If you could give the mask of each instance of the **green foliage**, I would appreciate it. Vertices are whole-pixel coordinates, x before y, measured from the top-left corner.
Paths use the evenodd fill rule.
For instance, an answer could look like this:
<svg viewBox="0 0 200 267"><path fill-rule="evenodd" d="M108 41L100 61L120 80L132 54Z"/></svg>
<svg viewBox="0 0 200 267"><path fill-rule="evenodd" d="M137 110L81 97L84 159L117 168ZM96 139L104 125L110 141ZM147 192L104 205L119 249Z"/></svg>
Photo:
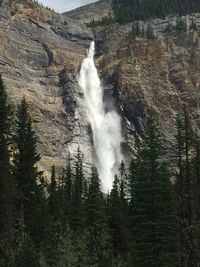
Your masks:
<svg viewBox="0 0 200 267"><path fill-rule="evenodd" d="M194 229L194 236L195 240L194 245L195 264L198 266L200 263L200 256L199 252L200 242L200 211L199 207L200 199L200 154L200 140L198 136L195 136L194 143L194 157L192 161L192 169L193 181L192 185L193 197L193 211L194 217L193 219L194 221L193 225Z"/></svg>
<svg viewBox="0 0 200 267"><path fill-rule="evenodd" d="M53 222L54 220L55 222L58 218L57 219L58 213L58 201L57 190L56 175L55 170L55 166L53 166L52 169L51 177L51 181L49 189L49 193L48 204L49 210L51 214Z"/></svg>
<svg viewBox="0 0 200 267"><path fill-rule="evenodd" d="M78 266L85 267L89 266L89 258L87 246L87 233L83 232L77 235L69 232L62 242L59 248L60 257L56 265L54 266L59 267L74 267Z"/></svg>
<svg viewBox="0 0 200 267"><path fill-rule="evenodd" d="M37 165L40 158L37 152L37 139L32 127L32 122L28 110L28 106L24 98L17 109L14 136L11 135L11 121L12 115L4 85L0 78L0 237L0 267L21 267L25 266L42 267L133 267L177 267L178 265L186 267L195 267L200 265L200 214L199 210L200 202L200 145L199 136L193 133L188 112L184 109L184 115L177 118L176 150L174 149L177 161L177 170L176 179L172 179L175 185L170 180L169 166L166 161L166 152L162 147L163 139L159 129L156 115L153 111L148 115L142 141L138 148L137 155L130 163L127 171L124 161L119 167L118 173L114 178L112 191L107 195L102 194L100 181L97 169L93 166L90 176L86 177L82 153L79 148L74 160L69 157L66 168L57 174L55 165L52 167L51 184L45 182L41 172L38 172ZM148 33L136 22L133 28L133 34L153 38L152 29L148 28Z"/></svg>
<svg viewBox="0 0 200 267"><path fill-rule="evenodd" d="M192 22L190 26L190 30L192 30L197 31L197 27L198 29L197 24L197 23L194 18L192 18Z"/></svg>
<svg viewBox="0 0 200 267"><path fill-rule="evenodd" d="M109 259L111 255L109 252L109 248L110 246L109 242L108 227L105 214L105 202L102 194L100 190L100 182L97 170L94 166L91 170L91 175L89 185L89 190L86 207L87 211L87 230L89 234L88 239L88 245L91 262L93 264L98 264L101 266L108 266Z"/></svg>
<svg viewBox="0 0 200 267"><path fill-rule="evenodd" d="M118 22L123 23L129 22L137 20L145 20L151 18L162 18L172 14L184 15L199 12L200 10L200 2L197 0L182 0L181 2L178 0L113 0L115 15Z"/></svg>
<svg viewBox="0 0 200 267"><path fill-rule="evenodd" d="M85 188L85 180L83 172L83 156L79 148L78 148L76 161L75 174L74 180L72 186L71 205L70 227L74 230L78 230L77 229L81 230L85 222L84 219L85 219L83 215L85 208L85 202L87 190L87 188Z"/></svg>
<svg viewBox="0 0 200 267"><path fill-rule="evenodd" d="M179 31L185 31L186 33L187 29L186 21L183 21L185 20L181 17L178 17L176 23L176 30Z"/></svg>
<svg viewBox="0 0 200 267"><path fill-rule="evenodd" d="M87 27L92 28L99 26L104 26L112 24L116 22L115 18L108 16L109 17L105 17L99 20L94 20L94 19L89 23L87 23Z"/></svg>
<svg viewBox="0 0 200 267"><path fill-rule="evenodd" d="M149 23L146 28L145 25L139 23L141 22L137 21L132 24L132 30L130 35L134 40L137 37L149 39L155 39L155 36L153 28Z"/></svg>
<svg viewBox="0 0 200 267"><path fill-rule="evenodd" d="M190 120L188 112L185 107L183 116L178 116L177 121L177 129L176 142L177 152L176 150L178 172L176 176L176 186L178 201L179 212L180 226L181 248L180 249L181 263L187 266L196 266L200 263L199 258L199 220L197 207L199 204L199 168L198 164L199 156L199 144L198 137L195 136L191 127Z"/></svg>
<svg viewBox="0 0 200 267"><path fill-rule="evenodd" d="M24 225L27 232L29 233L32 240L38 244L44 241L48 237L48 233L46 225L48 225L49 221L46 201L45 200L43 189L38 185L41 174L37 169L37 162L39 161L40 157L37 152L37 141L35 133L32 128L32 122L30 117L28 113L28 107L27 103L25 99L23 99L18 107L16 118L16 130L14 138L15 144L14 167L14 175L17 183L18 197L18 213L23 216Z"/></svg>
<svg viewBox="0 0 200 267"><path fill-rule="evenodd" d="M5 262L9 260L12 250L12 243L15 237L15 231L14 226L16 217L14 201L16 196L15 193L15 182L11 174L10 154L11 138L11 131L12 115L10 105L8 104L8 100L6 90L2 79L0 75L0 266L4 266Z"/></svg>
<svg viewBox="0 0 200 267"><path fill-rule="evenodd" d="M113 184L113 189L112 189L108 199L108 220L111 233L113 248L113 252L115 256L125 257L128 255L129 249L129 245L130 233L128 215L127 217L128 208L127 201L125 197L125 181L124 181L122 176L120 177L121 179L120 180L116 174Z"/></svg>
<svg viewBox="0 0 200 267"><path fill-rule="evenodd" d="M25 234L20 242L16 251L13 263L11 266L14 267L25 267L29 266L32 267L36 267L40 266L39 262L39 258L40 258L35 246L34 243L30 237L30 236Z"/></svg>
<svg viewBox="0 0 200 267"><path fill-rule="evenodd" d="M134 220L133 227L133 233L135 237L136 245L136 252L138 264L137 266L143 267L148 266L148 267L173 266L177 266L178 260L177 228L178 218L176 214L176 208L172 185L170 181L170 177L167 170L167 166L162 159L163 155L163 150L161 143L157 121L155 114L152 112L147 120L147 126L144 134L143 143L138 155L137 162L137 168L135 186Z"/></svg>

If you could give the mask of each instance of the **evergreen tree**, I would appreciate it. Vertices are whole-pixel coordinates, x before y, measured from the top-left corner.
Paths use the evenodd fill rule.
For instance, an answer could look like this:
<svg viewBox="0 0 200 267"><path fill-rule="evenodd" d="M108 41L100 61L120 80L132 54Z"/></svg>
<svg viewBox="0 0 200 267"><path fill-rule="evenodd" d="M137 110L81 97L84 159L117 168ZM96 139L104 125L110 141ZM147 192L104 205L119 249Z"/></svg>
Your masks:
<svg viewBox="0 0 200 267"><path fill-rule="evenodd" d="M187 31L187 28L186 21L183 20L182 16L180 17L178 17L176 23L176 30L179 31Z"/></svg>
<svg viewBox="0 0 200 267"><path fill-rule="evenodd" d="M63 223L65 227L69 226L70 216L71 207L72 189L73 172L72 170L70 154L69 156L68 163L65 171L64 178L64 187L63 191L64 197L63 207L64 217L64 221Z"/></svg>
<svg viewBox="0 0 200 267"><path fill-rule="evenodd" d="M83 188L84 183L83 164L83 156L79 148L78 147L77 155L75 171L75 175L72 187L71 209L70 227L73 229L71 230L79 230L83 227L85 218L84 213L84 209Z"/></svg>
<svg viewBox="0 0 200 267"><path fill-rule="evenodd" d="M39 267L40 265L40 256L34 243L30 237L31 236L25 235L24 236L22 240L21 240L15 253L14 261L13 262L11 266L14 267L28 267L26 266L35 267Z"/></svg>
<svg viewBox="0 0 200 267"><path fill-rule="evenodd" d="M84 267L90 267L89 262L90 260L87 245L87 234L84 230L82 232L78 234L69 232L63 240L60 246L59 247L59 258L57 262L54 266L59 267L75 267L79 266ZM93 266L96 267L96 265Z"/></svg>
<svg viewBox="0 0 200 267"><path fill-rule="evenodd" d="M91 171L91 176L89 184L89 192L87 202L87 227L89 235L89 251L91 259L91 264L96 264L103 267L110 266L110 256L111 258L110 249L109 238L108 233L108 229L105 214L105 205L102 194L100 190L100 183L97 169L94 166Z"/></svg>
<svg viewBox="0 0 200 267"><path fill-rule="evenodd" d="M194 220L194 248L195 262L196 266L199 266L200 264L200 252L199 254L200 248L200 208L199 210L200 204L200 140L198 136L196 134L194 146L195 144L194 153L194 157L192 161L193 169L193 183L192 187L193 191L193 202L194 208L193 206Z"/></svg>
<svg viewBox="0 0 200 267"><path fill-rule="evenodd" d="M154 39L155 38L154 31L152 26L148 24L146 31L146 38L149 39Z"/></svg>
<svg viewBox="0 0 200 267"><path fill-rule="evenodd" d="M132 159L129 166L128 173L128 218L130 225L130 246L130 251L129 262L130 262L128 266L135 266L136 264L136 247L135 240L134 229L133 225L135 224L135 210L136 190L136 171L137 163L136 159Z"/></svg>
<svg viewBox="0 0 200 267"><path fill-rule="evenodd" d="M187 14L199 12L200 10L200 4L198 0L181 0L183 1L177 0L113 0L114 13L116 18L120 23L124 23L136 20L145 20L151 18L163 18L171 14L178 14L182 16Z"/></svg>
<svg viewBox="0 0 200 267"><path fill-rule="evenodd" d="M147 124L143 139L143 143L138 155L137 164L137 170L135 186L134 222L133 227L133 233L135 238L136 244L137 266L144 267L151 267L177 266L178 262L178 248L177 225L178 219L176 215L176 206L172 186L166 165L163 159L164 156L160 138L159 130L157 124L157 119L154 113L152 111L147 120Z"/></svg>
<svg viewBox="0 0 200 267"><path fill-rule="evenodd" d="M52 216L52 220L55 222L58 218L58 207L59 209L58 199L57 186L56 179L55 166L52 166L51 179L50 187L49 188L49 193L48 204L51 216Z"/></svg>
<svg viewBox="0 0 200 267"><path fill-rule="evenodd" d="M16 135L15 133L16 150L14 162L15 164L15 174L17 182L19 195L20 200L19 201L25 210L26 206L30 200L37 186L36 181L38 177L39 173L38 173L36 165L40 158L36 151L36 139L35 134L32 128L32 122L30 117L28 113L28 106L26 101L24 97L21 103L18 107L16 118Z"/></svg>
<svg viewBox="0 0 200 267"><path fill-rule="evenodd" d="M14 203L15 197L15 186L13 178L11 174L10 154L11 140L11 128L12 116L11 109L8 103L8 99L4 83L0 75L0 266L4 266L7 264L12 250L12 246L15 236L14 226L15 222L15 207Z"/></svg>
<svg viewBox="0 0 200 267"><path fill-rule="evenodd" d="M109 226L111 230L112 241L113 247L113 252L114 256L127 257L129 250L129 241L130 235L129 226L129 222L127 214L126 202L124 188L123 186L124 182L120 183L120 181L117 175L116 174L113 184L113 188L111 191L108 201L108 218Z"/></svg>
<svg viewBox="0 0 200 267"><path fill-rule="evenodd" d="M129 197L129 207L132 209L134 207L135 197L135 191L136 175L136 170L137 164L136 159L132 159L129 166L128 175L128 181Z"/></svg>
<svg viewBox="0 0 200 267"><path fill-rule="evenodd" d="M181 117L177 117L177 134L176 138L177 146L177 164L179 171L179 172L176 179L176 187L178 199L179 208L180 228L180 262L181 266L186 266L184 265L185 259L184 260L185 255L185 238L184 234L185 228L185 199L184 194L185 196L185 189L184 172L185 174L184 165L184 139L185 141L184 134L184 130L183 121Z"/></svg>
<svg viewBox="0 0 200 267"><path fill-rule="evenodd" d="M37 169L37 164L40 158L37 152L37 141L35 133L32 128L32 121L28 113L28 107L27 103L25 99L23 99L18 107L16 118L16 126L15 141L16 151L14 157L14 174L16 179L18 192L18 210L19 214L23 214L23 219L25 227L25 231L29 234L31 239L37 244L44 242L48 236L47 229L49 225L49 217L48 213L46 200L44 195L43 188L39 186L41 174Z"/></svg>
<svg viewBox="0 0 200 267"><path fill-rule="evenodd" d="M193 177L192 173L193 173L192 167L191 156L193 153L193 135L187 110L185 107L184 112L184 117L179 116L177 119L177 136L176 134L177 151L178 173L176 179L176 186L178 198L179 210L180 224L181 234L181 246L180 250L181 262L181 266L196 266L197 255L195 255L196 247L195 237L196 235L194 230L195 228L194 203Z"/></svg>

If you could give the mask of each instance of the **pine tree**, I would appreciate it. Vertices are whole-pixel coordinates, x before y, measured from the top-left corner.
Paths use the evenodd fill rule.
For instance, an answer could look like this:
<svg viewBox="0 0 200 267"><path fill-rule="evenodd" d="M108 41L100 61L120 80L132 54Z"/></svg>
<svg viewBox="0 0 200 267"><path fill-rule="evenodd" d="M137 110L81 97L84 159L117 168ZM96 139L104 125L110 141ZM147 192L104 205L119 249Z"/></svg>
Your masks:
<svg viewBox="0 0 200 267"><path fill-rule="evenodd" d="M185 141L184 132L184 127L183 120L180 116L178 117L177 118L177 133L176 137L177 147L177 164L179 171L179 172L176 178L176 188L178 199L179 208L180 228L180 263L182 267L186 265L184 265L185 259L185 236L184 234L185 228L185 187L184 172L185 174L184 165L184 145Z"/></svg>
<svg viewBox="0 0 200 267"><path fill-rule="evenodd" d="M19 244L17 250L16 249L15 256L13 262L11 266L14 267L25 267L29 266L32 267L36 267L40 266L39 262L40 258L40 256L34 243L30 237L31 236L29 236L25 234Z"/></svg>
<svg viewBox="0 0 200 267"><path fill-rule="evenodd" d="M51 181L49 189L49 193L48 204L51 216L52 216L52 220L55 222L58 218L57 219L58 215L58 199L57 186L56 179L55 166L52 166L51 177Z"/></svg>
<svg viewBox="0 0 200 267"><path fill-rule="evenodd" d="M84 267L88 267L90 266L89 261L90 261L87 244L87 234L84 230L78 234L69 232L66 236L61 243L59 247L59 256L58 260L55 264L54 266L57 267L74 267L79 266ZM95 267L97 266L95 265L91 265Z"/></svg>
<svg viewBox="0 0 200 267"><path fill-rule="evenodd" d="M11 174L10 153L11 139L11 127L12 117L11 108L8 103L8 99L4 83L0 75L0 266L5 266L8 262L12 250L12 246L15 236L14 226L15 222L15 207L14 203L15 197L15 184L13 178Z"/></svg>
<svg viewBox="0 0 200 267"><path fill-rule="evenodd" d="M105 215L105 205L104 201L103 196L100 190L100 182L97 169L94 166L91 170L91 175L89 183L89 192L87 202L87 227L89 235L89 241L88 246L92 264L98 264L98 266L105 266L105 267L110 265L110 245L109 241L108 228Z"/></svg>
<svg viewBox="0 0 200 267"><path fill-rule="evenodd" d="M63 191L64 197L63 209L64 215L64 222L65 227L69 226L70 216L71 207L72 189L73 171L72 172L71 159L69 154L69 156L68 163L65 171L64 178L64 187Z"/></svg>
<svg viewBox="0 0 200 267"><path fill-rule="evenodd" d="M149 23L146 30L146 38L149 39L154 39L155 37L153 28Z"/></svg>
<svg viewBox="0 0 200 267"><path fill-rule="evenodd" d="M193 19L195 18L192 18L192 22L190 26L190 29L194 31L197 31L197 24L195 20Z"/></svg>
<svg viewBox="0 0 200 267"><path fill-rule="evenodd" d="M136 168L137 164L136 159L132 159L129 166L128 173L128 181L129 197L129 207L132 209L134 207L135 197L135 191L136 175Z"/></svg>
<svg viewBox="0 0 200 267"><path fill-rule="evenodd" d="M46 200L44 195L43 188L39 186L41 174L37 169L37 164L40 158L37 152L37 141L35 133L32 128L32 122L31 118L28 113L28 107L27 103L25 99L23 99L18 107L16 118L15 144L14 167L14 173L16 180L17 184L18 196L18 210L19 214L23 214L23 218L25 230L29 234L31 239L37 244L44 242L45 238L49 238L48 237L47 229L49 224L49 217L48 213Z"/></svg>
<svg viewBox="0 0 200 267"><path fill-rule="evenodd" d="M136 248L134 231L133 226L135 223L135 214L134 214L136 195L136 171L137 163L136 159L132 159L129 166L128 173L128 218L130 225L130 253L129 260L130 264L127 266L135 266L136 264Z"/></svg>
<svg viewBox="0 0 200 267"><path fill-rule="evenodd" d="M136 20L145 20L151 18L163 18L171 14L178 14L182 16L187 14L199 12L200 10L200 5L199 1L195 0L181 0L183 1L177 0L113 0L113 5L114 11L116 18L120 23L124 23L129 22Z"/></svg>
<svg viewBox="0 0 200 267"><path fill-rule="evenodd" d="M127 201L126 197L127 193L128 179L127 174L126 167L123 161L122 161L120 166L119 171L120 187L120 196L121 202L124 208L128 207L127 206Z"/></svg>
<svg viewBox="0 0 200 267"><path fill-rule="evenodd" d="M24 98L18 108L17 112L15 142L16 142L15 165L15 173L17 181L18 189L19 194L20 192L20 199L21 203L26 210L25 204L27 204L37 186L36 181L38 177L39 173L38 173L36 165L40 158L41 157L37 154L36 143L36 139L35 134L32 128L32 122L30 117L28 113L28 106L26 100Z"/></svg>
<svg viewBox="0 0 200 267"><path fill-rule="evenodd" d="M80 230L83 226L85 218L84 215L84 208L83 189L84 183L83 164L83 156L79 148L78 147L77 155L75 171L75 175L72 187L71 209L70 224L70 228L71 226L72 230Z"/></svg>
<svg viewBox="0 0 200 267"><path fill-rule="evenodd" d="M160 138L159 129L157 123L157 119L154 112L150 112L147 123L143 139L143 143L138 155L137 164L137 170L135 188L134 220L133 233L135 237L136 245L137 266L146 267L177 266L178 262L178 248L177 225L178 219L176 215L176 208L172 185L170 181L170 177L165 163L163 159L164 156Z"/></svg>
<svg viewBox="0 0 200 267"><path fill-rule="evenodd" d="M112 241L113 247L113 252L114 256L127 257L127 255L129 251L129 241L130 235L129 226L129 222L127 214L127 205L125 197L124 185L124 181L120 182L120 181L117 175L116 174L113 184L113 188L111 191L108 201L108 218L109 226L111 230Z"/></svg>
<svg viewBox="0 0 200 267"><path fill-rule="evenodd" d="M194 157L192 161L193 169L193 186L192 184L193 190L193 202L194 208L193 206L194 220L194 235L195 243L194 241L195 247L194 245L195 262L196 266L199 266L200 264L200 256L199 252L200 250L200 208L199 210L200 202L200 140L198 135L195 136L194 149Z"/></svg>
<svg viewBox="0 0 200 267"><path fill-rule="evenodd" d="M177 132L176 139L177 145L178 173L176 179L176 186L178 198L179 210L181 242L180 254L181 256L181 266L196 266L197 262L198 254L196 246L195 220L194 207L194 180L197 180L193 176L193 168L191 160L193 153L193 132L191 128L189 115L187 110L188 109L184 108L184 116L179 116L177 119Z"/></svg>

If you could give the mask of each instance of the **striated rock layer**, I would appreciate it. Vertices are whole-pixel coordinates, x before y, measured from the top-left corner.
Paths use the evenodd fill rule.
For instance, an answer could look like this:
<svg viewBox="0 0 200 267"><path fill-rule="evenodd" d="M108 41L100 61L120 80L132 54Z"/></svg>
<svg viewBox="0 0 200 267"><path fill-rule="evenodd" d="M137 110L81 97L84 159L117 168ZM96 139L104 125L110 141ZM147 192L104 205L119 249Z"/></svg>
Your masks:
<svg viewBox="0 0 200 267"><path fill-rule="evenodd" d="M95 38L97 45L96 61L105 89L105 103L109 110L112 100L122 117L124 142L122 146L125 155L129 158L134 149L135 139L140 137L144 124L147 111L152 107L157 111L160 119L160 124L168 141L170 141L174 133L175 116L185 102L199 127L200 105L200 31L189 30L189 26L192 20L192 16L187 16L188 32L178 32L174 30L166 31L170 26L175 25L176 18L170 17L164 20L150 20L144 23L153 25L157 37L153 41L140 38L132 39L131 34L132 24L118 26L118 24L92 29L88 29L83 23L90 21L88 14L96 14L98 19L110 13L112 0L107 2L110 7L103 8L106 2L104 0L72 12L59 15L30 1L0 0L0 69L6 84L11 102L16 106L24 95L30 106L30 110L39 139L38 150L42 157L40 166L48 171L51 165L64 166L70 152L73 156L76 152L78 146L84 151L86 164L90 165L93 161L93 157L91 132L82 102L82 92L78 85L78 73L81 62L91 41ZM200 26L200 14L193 15ZM101 4L102 10L98 11Z"/></svg>
<svg viewBox="0 0 200 267"><path fill-rule="evenodd" d="M42 156L41 163L42 167L47 169L54 164L63 166L69 153L77 149L78 145L84 150L89 161L91 161L91 150L90 139L87 134L85 124L85 116L78 108L77 98L79 95L79 90L77 80L77 71L89 45L93 37L92 32L86 28L79 25L79 23L50 11L29 1L2 1L0 9L0 70L5 81L10 99L13 104L18 104L22 97L25 96L30 106L30 110L39 140L38 150Z"/></svg>
<svg viewBox="0 0 200 267"><path fill-rule="evenodd" d="M142 38L138 38L134 39L131 35L132 25L130 24L120 26L116 24L110 27L102 29L97 29L96 34L99 44L100 50L99 65L103 75L109 75L114 80L117 97L121 110L122 117L125 122L125 132L126 142L134 151L134 140L143 130L146 114L151 107L156 111L159 117L160 125L163 130L167 142L170 144L175 133L175 119L178 112L182 112L185 104L195 121L196 124L199 128L200 116L200 14L193 14L182 18L187 21L187 31L176 31L176 18L172 17L162 20L160 19L150 20L144 23L144 29L149 23L154 29L155 39L149 40ZM196 21L198 29L194 31L190 29L192 21Z"/></svg>

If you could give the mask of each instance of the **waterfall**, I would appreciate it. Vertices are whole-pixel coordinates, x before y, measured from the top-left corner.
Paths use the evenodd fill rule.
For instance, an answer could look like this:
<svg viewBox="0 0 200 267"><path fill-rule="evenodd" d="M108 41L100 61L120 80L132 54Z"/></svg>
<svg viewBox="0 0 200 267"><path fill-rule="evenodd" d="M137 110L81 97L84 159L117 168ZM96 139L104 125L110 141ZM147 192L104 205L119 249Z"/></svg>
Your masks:
<svg viewBox="0 0 200 267"><path fill-rule="evenodd" d="M85 106L90 124L92 129L93 135L94 153L95 151L96 160L95 164L97 166L101 181L101 187L102 191L106 193L111 190L112 186L113 179L119 165L122 159L121 149L120 145L122 140L121 131L121 121L119 115L113 110L106 113L105 110L103 100L103 91L98 73L94 62L95 44L96 43L92 42L89 49L87 57L83 61L81 67L79 79L79 84L82 89L84 94L84 98Z"/></svg>

